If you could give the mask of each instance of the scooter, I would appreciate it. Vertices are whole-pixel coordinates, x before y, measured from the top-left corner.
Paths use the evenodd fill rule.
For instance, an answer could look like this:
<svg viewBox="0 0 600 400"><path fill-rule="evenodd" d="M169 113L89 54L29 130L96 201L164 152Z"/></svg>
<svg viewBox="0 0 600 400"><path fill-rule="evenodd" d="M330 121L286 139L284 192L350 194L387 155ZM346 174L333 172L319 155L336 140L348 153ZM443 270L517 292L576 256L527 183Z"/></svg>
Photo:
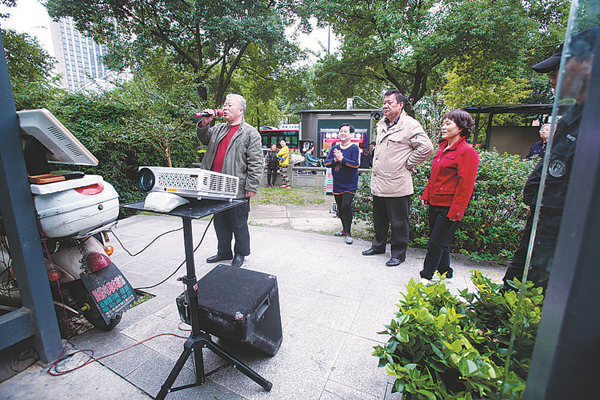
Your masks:
<svg viewBox="0 0 600 400"><path fill-rule="evenodd" d="M42 238L42 244L46 269L61 333L66 336L68 320L77 315L81 315L95 327L104 331L112 330L120 322L122 313L135 299L135 293L123 275L111 261L109 257L113 252L113 246L103 244L108 237L107 233L115 223L94 230L88 235L76 238ZM6 309L21 307L21 298L13 267L7 238L2 231L0 238L0 302ZM109 312L106 319L106 309L100 309L103 305L102 300L124 289L128 296L119 296L120 312ZM92 286L88 287L90 281Z"/></svg>
<svg viewBox="0 0 600 400"><path fill-rule="evenodd" d="M103 180L101 176L69 171L49 173L48 161L64 164L96 166L98 161L47 109L18 111L31 192L33 198L48 278L62 334L69 318L80 313L96 328L107 331L112 329L120 322L122 313L132 305L138 296L123 274L109 258L114 249L109 245L107 232L115 226L119 211L118 195L113 186ZM7 307L21 307L21 298L15 274L8 239L0 222L0 305Z"/></svg>

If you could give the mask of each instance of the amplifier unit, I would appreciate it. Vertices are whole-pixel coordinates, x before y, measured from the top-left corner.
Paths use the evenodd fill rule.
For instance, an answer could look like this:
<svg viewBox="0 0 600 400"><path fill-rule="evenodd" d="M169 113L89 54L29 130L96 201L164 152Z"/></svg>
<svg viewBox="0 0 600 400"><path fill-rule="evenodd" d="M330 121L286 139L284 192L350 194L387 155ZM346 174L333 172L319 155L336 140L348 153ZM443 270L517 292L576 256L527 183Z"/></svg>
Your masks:
<svg viewBox="0 0 600 400"><path fill-rule="evenodd" d="M197 168L177 168L144 166L139 168L137 184L139 190L146 192L156 191L169 192L185 197L191 197L199 199L230 200L236 198L239 178L234 176L215 172Z"/></svg>

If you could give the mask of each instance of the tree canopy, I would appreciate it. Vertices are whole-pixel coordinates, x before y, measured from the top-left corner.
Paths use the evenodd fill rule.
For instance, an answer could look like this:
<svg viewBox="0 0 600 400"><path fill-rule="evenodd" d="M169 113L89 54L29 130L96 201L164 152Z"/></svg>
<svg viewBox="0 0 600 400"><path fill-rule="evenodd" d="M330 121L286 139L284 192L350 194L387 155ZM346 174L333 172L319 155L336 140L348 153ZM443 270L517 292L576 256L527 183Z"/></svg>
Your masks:
<svg viewBox="0 0 600 400"><path fill-rule="evenodd" d="M53 18L72 17L78 29L118 53L112 57L113 61L120 61L123 66L135 67L146 62L148 51L158 47L170 50L174 62L187 66L193 73L198 94L202 100L207 100L210 96L217 104L221 104L235 72L239 68L251 45L257 46L266 51L282 52L282 48L291 47L284 33L284 28L290 15L300 9L296 1L226 0L218 2L203 0L141 0L133 2L106 0L83 0L76 2L65 0L49 0L47 4L49 13ZM283 57L277 57L274 61L283 61Z"/></svg>
<svg viewBox="0 0 600 400"><path fill-rule="evenodd" d="M335 33L341 37L342 43L337 59L330 60L327 65L329 70L357 81L365 79L378 80L401 90L416 102L432 90L440 90L444 83L444 73L464 62L465 57L470 57L470 64L484 72L490 65L494 65L494 70L506 76L514 75L516 70L525 68L560 41L552 40L564 33L565 21L568 5L568 0L548 0L540 2L515 0L432 0L309 0L311 10L323 24L330 24Z"/></svg>

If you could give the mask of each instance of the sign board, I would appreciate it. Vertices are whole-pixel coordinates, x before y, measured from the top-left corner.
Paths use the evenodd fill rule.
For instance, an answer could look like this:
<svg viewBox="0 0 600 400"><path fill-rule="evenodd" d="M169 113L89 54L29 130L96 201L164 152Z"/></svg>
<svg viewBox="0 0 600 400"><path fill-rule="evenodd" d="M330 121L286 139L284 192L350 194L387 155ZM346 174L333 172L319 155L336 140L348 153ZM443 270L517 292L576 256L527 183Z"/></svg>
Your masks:
<svg viewBox="0 0 600 400"><path fill-rule="evenodd" d="M91 274L81 274L81 279L99 310L104 320L107 324L118 315L120 315L130 307L137 298L136 294L132 287L120 270L113 263L98 271Z"/></svg>
<svg viewBox="0 0 600 400"><path fill-rule="evenodd" d="M324 184L324 194L329 194L333 193L333 180L332 169L330 168L326 168L326 174Z"/></svg>
<svg viewBox="0 0 600 400"><path fill-rule="evenodd" d="M357 144L360 148L365 143L369 142L370 119L318 119L318 136L320 156L326 158L330 150L339 140L337 136L340 126L344 123L351 123L355 128L355 132L351 142Z"/></svg>

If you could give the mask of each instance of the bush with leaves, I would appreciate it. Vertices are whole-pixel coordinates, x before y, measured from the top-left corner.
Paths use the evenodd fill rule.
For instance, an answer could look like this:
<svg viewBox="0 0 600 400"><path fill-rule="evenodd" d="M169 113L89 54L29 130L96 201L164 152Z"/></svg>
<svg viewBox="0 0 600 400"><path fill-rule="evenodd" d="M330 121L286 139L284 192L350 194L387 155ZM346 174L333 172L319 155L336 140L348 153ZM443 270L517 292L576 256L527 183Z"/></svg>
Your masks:
<svg viewBox="0 0 600 400"><path fill-rule="evenodd" d="M540 317L543 300L542 289L529 282L522 288L521 299L516 291L501 292L502 285L494 283L476 270L470 278L479 291L475 293L463 290L458 297L450 293L443 281L429 285L410 281L398 305L396 316L382 333L390 336L385 345L376 345L373 355L379 358L379 366L384 367L387 373L395 378L393 391L402 393L405 400L466 399L521 399L524 389ZM511 332L515 332L514 344L510 344ZM515 320L521 325L515 327Z"/></svg>
<svg viewBox="0 0 600 400"><path fill-rule="evenodd" d="M528 211L526 206L522 203L522 190L526 180L538 160L524 160L515 155L500 154L495 151L483 151L479 152L480 164L472 198L451 245L451 251L462 253L477 261L485 260L503 263L511 258L519 243L520 233L524 226ZM431 159L417 167L417 173L413 175L414 192L410 216L410 246L426 249L429 238L428 209L421 205L420 198L429 179L431 166ZM367 223L372 231L372 196L370 190L370 174L362 174L359 183L359 187L355 198L356 218Z"/></svg>
<svg viewBox="0 0 600 400"><path fill-rule="evenodd" d="M144 197L135 187L138 167L145 165L166 166L167 160L162 152L156 149L148 138L144 138L137 132L132 132L132 126L140 119L144 118L145 109L139 110L124 103L110 94L88 94L78 93L65 96L57 100L55 105L49 108L53 113L99 160L99 166L91 168L80 168L87 173L102 175L106 181L114 185L120 197L120 202L125 203L140 200ZM185 130L189 134L183 135L170 152L175 167L191 167L191 163L198 160L197 143L192 123ZM162 119L169 120L168 116L162 115ZM152 136L149 131L148 137Z"/></svg>

